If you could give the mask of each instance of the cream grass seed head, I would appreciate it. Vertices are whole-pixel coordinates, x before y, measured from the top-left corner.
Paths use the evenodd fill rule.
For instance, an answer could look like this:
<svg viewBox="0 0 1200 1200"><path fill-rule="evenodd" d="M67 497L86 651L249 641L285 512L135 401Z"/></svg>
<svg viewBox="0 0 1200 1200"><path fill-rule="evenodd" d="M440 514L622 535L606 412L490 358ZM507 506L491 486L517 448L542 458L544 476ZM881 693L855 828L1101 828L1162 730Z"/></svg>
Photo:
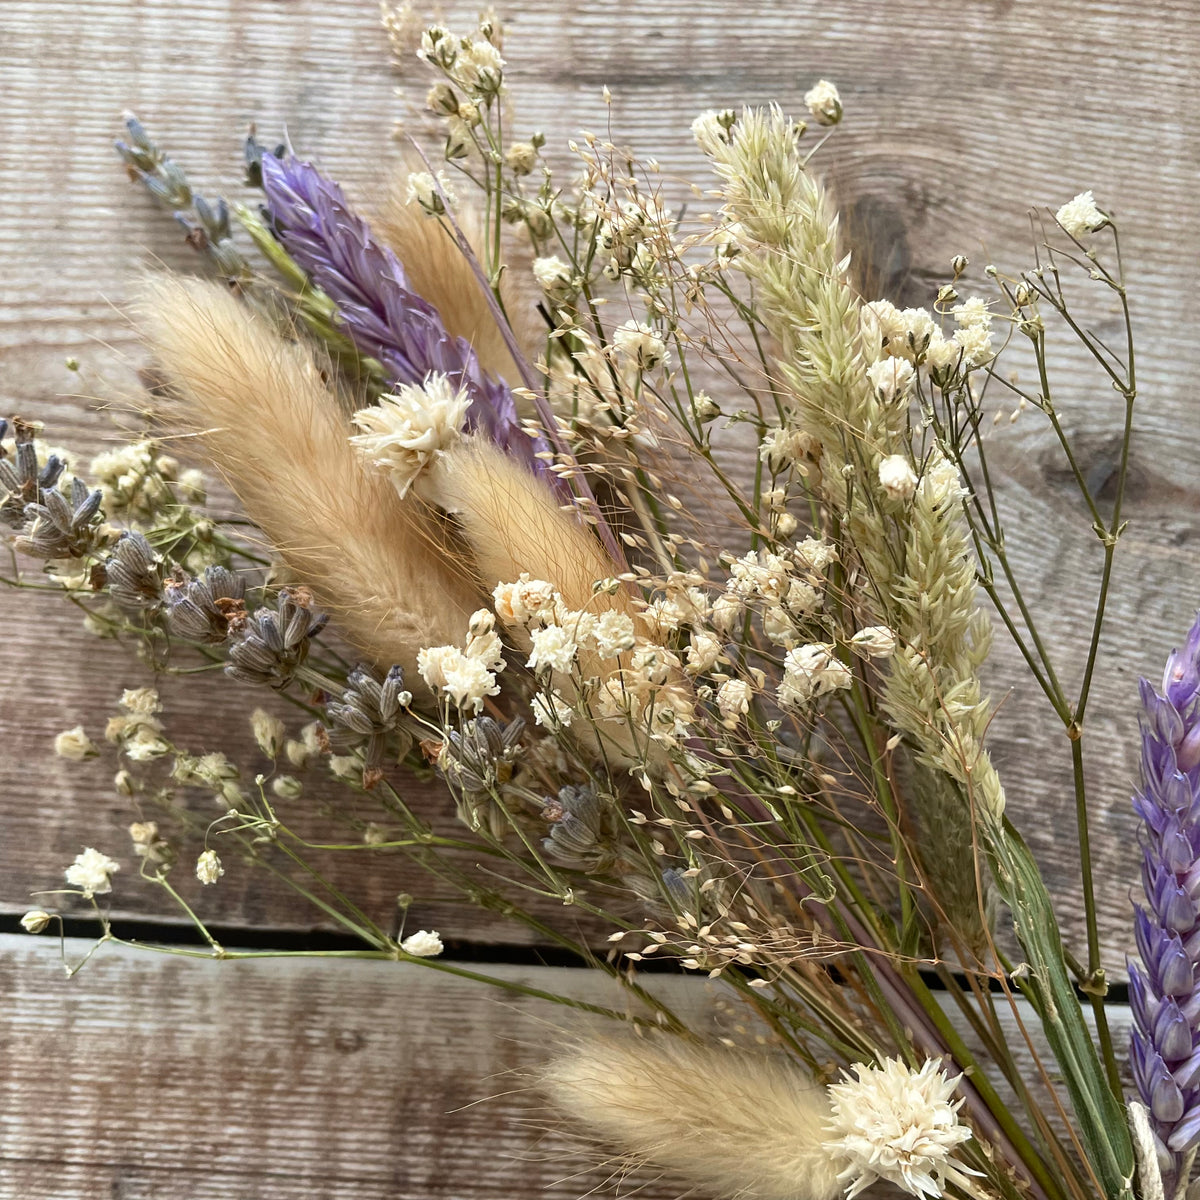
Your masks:
<svg viewBox="0 0 1200 1200"><path fill-rule="evenodd" d="M584 1040L545 1067L540 1086L555 1110L573 1118L604 1144L638 1162L659 1165L712 1195L762 1200L833 1200L844 1189L838 1178L839 1163L825 1146L832 1111L824 1090L795 1068L777 1060L673 1038Z"/></svg>

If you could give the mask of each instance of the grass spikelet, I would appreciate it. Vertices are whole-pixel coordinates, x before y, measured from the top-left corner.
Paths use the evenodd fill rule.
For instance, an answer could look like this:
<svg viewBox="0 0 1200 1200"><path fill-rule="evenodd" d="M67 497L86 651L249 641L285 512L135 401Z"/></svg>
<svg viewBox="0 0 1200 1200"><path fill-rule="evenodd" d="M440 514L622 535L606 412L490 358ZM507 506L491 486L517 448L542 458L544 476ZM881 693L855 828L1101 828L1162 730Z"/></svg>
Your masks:
<svg viewBox="0 0 1200 1200"><path fill-rule="evenodd" d="M426 214L415 204L406 203L404 175L395 176L379 212L371 225L402 262L413 289L436 307L450 333L471 343L484 369L515 386L522 376L501 333L476 276L448 228ZM517 287L511 271L506 271L500 283L501 300L519 344L532 361L545 341L529 298ZM456 221L482 261L485 233L478 212L466 207L454 213Z"/></svg>
<svg viewBox="0 0 1200 1200"><path fill-rule="evenodd" d="M587 1040L547 1066L541 1084L555 1108L582 1123L603 1142L641 1162L664 1167L715 1196L767 1200L831 1200L843 1191L832 1155L823 1148L831 1109L825 1091L792 1065L720 1048L666 1040L629 1039Z"/></svg>
<svg viewBox="0 0 1200 1200"><path fill-rule="evenodd" d="M386 479L365 466L354 453L339 403L325 385L313 356L300 344L287 342L217 284L163 275L148 281L138 316L145 338L180 398L168 418L182 431L199 435L208 456L237 495L247 513L360 653L382 665L401 664L413 685L419 682L414 659L418 647L458 640L480 598L472 576L447 553L435 526L420 506L403 503Z"/></svg>

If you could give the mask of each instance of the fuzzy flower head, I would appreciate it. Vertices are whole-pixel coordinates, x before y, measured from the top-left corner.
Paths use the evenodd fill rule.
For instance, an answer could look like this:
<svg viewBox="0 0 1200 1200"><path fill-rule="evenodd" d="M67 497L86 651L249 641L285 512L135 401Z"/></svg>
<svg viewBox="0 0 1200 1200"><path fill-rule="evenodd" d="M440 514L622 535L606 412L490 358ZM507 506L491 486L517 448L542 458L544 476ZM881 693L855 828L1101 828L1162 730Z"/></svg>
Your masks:
<svg viewBox="0 0 1200 1200"><path fill-rule="evenodd" d="M444 374L430 373L420 387L402 385L395 394L381 396L379 404L355 412L353 422L363 432L349 439L374 466L386 471L400 495L405 496L422 471L426 470L450 447L461 439L470 400L465 388L456 389Z"/></svg>
<svg viewBox="0 0 1200 1200"><path fill-rule="evenodd" d="M810 112L819 124L826 126L836 125L842 119L843 107L837 87L830 81L821 79L805 94L804 101Z"/></svg>
<svg viewBox="0 0 1200 1200"><path fill-rule="evenodd" d="M400 944L401 951L413 957L435 957L441 954L444 948L442 940L436 931L430 931L420 930L404 939Z"/></svg>
<svg viewBox="0 0 1200 1200"><path fill-rule="evenodd" d="M879 482L889 499L900 501L910 499L915 492L918 482L918 478L906 456L895 454L886 456L881 460L878 469Z"/></svg>
<svg viewBox="0 0 1200 1200"><path fill-rule="evenodd" d="M629 321L617 328L613 335L613 344L616 352L622 360L642 371L648 371L667 361L669 357L662 339L653 329L641 322Z"/></svg>
<svg viewBox="0 0 1200 1200"><path fill-rule="evenodd" d="M89 847L80 853L65 871L66 882L73 887L80 888L85 898L111 892L111 875L120 870L119 864L94 848Z"/></svg>
<svg viewBox="0 0 1200 1200"><path fill-rule="evenodd" d="M428 214L437 215L444 213L446 208L443 198L451 204L456 203L457 198L444 172L439 171L436 176L427 172L413 172L407 177L406 203L411 204L415 202Z"/></svg>
<svg viewBox="0 0 1200 1200"><path fill-rule="evenodd" d="M1055 215L1055 219L1065 232L1076 238L1096 231L1108 223L1109 219L1096 205L1092 191L1088 190L1075 196L1072 200L1058 209Z"/></svg>
<svg viewBox="0 0 1200 1200"><path fill-rule="evenodd" d="M916 1197L941 1197L947 1184L970 1187L966 1176L979 1174L953 1160L954 1150L972 1137L971 1131L957 1120L962 1100L950 1100L961 1077L947 1078L937 1060L929 1060L915 1073L899 1059L888 1058L880 1066L854 1065L855 1079L846 1073L842 1082L829 1087L833 1118L827 1130L835 1136L825 1147L846 1162L838 1177L848 1184L846 1195L849 1200L877 1181L887 1181Z"/></svg>

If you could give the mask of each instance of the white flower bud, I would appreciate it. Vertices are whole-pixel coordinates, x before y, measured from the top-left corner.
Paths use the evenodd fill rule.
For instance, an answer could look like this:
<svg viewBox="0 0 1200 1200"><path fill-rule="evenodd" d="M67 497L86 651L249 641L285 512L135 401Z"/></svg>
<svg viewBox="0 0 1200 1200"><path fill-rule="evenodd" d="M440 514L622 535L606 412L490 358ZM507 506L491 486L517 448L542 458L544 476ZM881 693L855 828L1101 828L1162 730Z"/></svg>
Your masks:
<svg viewBox="0 0 1200 1200"><path fill-rule="evenodd" d="M879 482L890 499L902 501L911 498L917 488L918 478L907 458L902 455L888 455L881 460L878 470Z"/></svg>

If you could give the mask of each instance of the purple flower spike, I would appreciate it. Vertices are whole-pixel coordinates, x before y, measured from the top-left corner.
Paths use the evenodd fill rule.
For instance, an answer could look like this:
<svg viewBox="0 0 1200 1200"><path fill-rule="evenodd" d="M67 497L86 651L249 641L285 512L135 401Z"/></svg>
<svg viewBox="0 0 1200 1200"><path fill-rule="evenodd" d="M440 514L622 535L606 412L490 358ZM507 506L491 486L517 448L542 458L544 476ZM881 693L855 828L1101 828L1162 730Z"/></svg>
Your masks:
<svg viewBox="0 0 1200 1200"><path fill-rule="evenodd" d="M532 439L520 429L514 397L505 382L486 373L467 340L450 336L437 309L411 289L401 262L392 251L375 240L366 222L350 208L340 187L307 162L265 154L261 158L262 181L275 228L289 254L336 305L348 335L363 353L377 359L395 384L420 385L431 371L446 374L456 387L465 387L471 400L466 419L468 429L481 433L554 486L559 482L537 455L549 448L543 438Z"/></svg>
<svg viewBox="0 0 1200 1200"><path fill-rule="evenodd" d="M1132 1073L1141 1098L1150 1111L1169 1196L1186 1153L1200 1145L1200 821L1200 615L1183 646L1169 657L1160 696L1146 680L1141 680L1142 784L1132 803L1144 826L1142 879L1147 905L1136 910L1134 928L1141 965L1130 963L1130 999L1134 1022L1131 1050Z"/></svg>

